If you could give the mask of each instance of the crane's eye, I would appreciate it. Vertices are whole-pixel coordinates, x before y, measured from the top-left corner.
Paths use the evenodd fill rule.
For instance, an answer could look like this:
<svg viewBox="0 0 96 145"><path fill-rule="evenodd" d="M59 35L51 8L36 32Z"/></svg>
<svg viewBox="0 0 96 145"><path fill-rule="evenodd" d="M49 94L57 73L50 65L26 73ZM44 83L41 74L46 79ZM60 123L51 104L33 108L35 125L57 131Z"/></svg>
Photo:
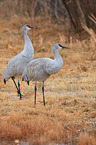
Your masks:
<svg viewBox="0 0 96 145"><path fill-rule="evenodd" d="M61 46L63 45L59 44L60 47L63 47Z"/></svg>
<svg viewBox="0 0 96 145"><path fill-rule="evenodd" d="M28 25L26 26L30 28L30 26Z"/></svg>

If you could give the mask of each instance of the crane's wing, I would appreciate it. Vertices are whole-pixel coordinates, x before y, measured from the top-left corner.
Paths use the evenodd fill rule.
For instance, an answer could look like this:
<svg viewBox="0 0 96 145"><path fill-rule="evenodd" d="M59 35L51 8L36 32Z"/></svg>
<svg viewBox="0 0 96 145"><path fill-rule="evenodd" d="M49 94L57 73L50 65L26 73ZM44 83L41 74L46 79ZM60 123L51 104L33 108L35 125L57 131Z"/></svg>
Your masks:
<svg viewBox="0 0 96 145"><path fill-rule="evenodd" d="M7 81L10 77L14 77L22 75L24 69L27 64L28 64L29 60L20 53L20 54L17 55L11 59L8 63L6 68L4 69L3 74L3 83L5 79Z"/></svg>
<svg viewBox="0 0 96 145"><path fill-rule="evenodd" d="M36 59L28 63L24 70L23 74L22 75L22 80L26 81L27 82L31 80L34 81L44 81L50 76L47 72L46 74L46 63L47 59L46 62L44 58L38 58L40 59Z"/></svg>

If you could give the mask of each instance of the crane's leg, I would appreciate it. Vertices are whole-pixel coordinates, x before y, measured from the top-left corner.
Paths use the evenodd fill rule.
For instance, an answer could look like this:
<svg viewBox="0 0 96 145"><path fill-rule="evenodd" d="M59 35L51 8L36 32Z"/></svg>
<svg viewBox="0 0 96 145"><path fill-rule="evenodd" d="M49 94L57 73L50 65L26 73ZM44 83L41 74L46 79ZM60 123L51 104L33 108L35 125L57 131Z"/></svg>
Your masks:
<svg viewBox="0 0 96 145"><path fill-rule="evenodd" d="M21 94L18 89L18 86L17 86L15 81L13 76L12 79L14 83L17 90L18 94L20 94L21 97Z"/></svg>
<svg viewBox="0 0 96 145"><path fill-rule="evenodd" d="M19 80L19 76L18 79L18 88L17 93L19 98L20 93L19 95L20 91L20 87Z"/></svg>
<svg viewBox="0 0 96 145"><path fill-rule="evenodd" d="M16 88L18 92L18 88L14 79L14 77L12 77L12 79L16 87Z"/></svg>
<svg viewBox="0 0 96 145"><path fill-rule="evenodd" d="M45 101L44 90L44 81L42 87L43 97L43 101L45 107Z"/></svg>
<svg viewBox="0 0 96 145"><path fill-rule="evenodd" d="M20 96L20 100L21 100L23 95L20 93L20 88L19 77L18 78L18 91L17 91Z"/></svg>
<svg viewBox="0 0 96 145"><path fill-rule="evenodd" d="M35 99L34 104L36 104L36 90L37 92L36 84L36 80L35 82Z"/></svg>

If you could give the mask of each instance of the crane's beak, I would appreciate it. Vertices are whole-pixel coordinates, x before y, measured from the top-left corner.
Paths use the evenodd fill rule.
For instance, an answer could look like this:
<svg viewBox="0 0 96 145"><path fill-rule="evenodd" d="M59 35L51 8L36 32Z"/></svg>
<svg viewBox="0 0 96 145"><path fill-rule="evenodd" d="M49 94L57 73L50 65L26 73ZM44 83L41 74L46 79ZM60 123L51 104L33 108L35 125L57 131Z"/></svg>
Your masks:
<svg viewBox="0 0 96 145"><path fill-rule="evenodd" d="M60 44L58 45L61 47L63 48L61 49L71 49L69 47L65 47Z"/></svg>
<svg viewBox="0 0 96 145"><path fill-rule="evenodd" d="M60 46L63 48L61 49L71 49L68 47Z"/></svg>
<svg viewBox="0 0 96 145"><path fill-rule="evenodd" d="M36 27L32 27L30 26L31 29L39 29Z"/></svg>

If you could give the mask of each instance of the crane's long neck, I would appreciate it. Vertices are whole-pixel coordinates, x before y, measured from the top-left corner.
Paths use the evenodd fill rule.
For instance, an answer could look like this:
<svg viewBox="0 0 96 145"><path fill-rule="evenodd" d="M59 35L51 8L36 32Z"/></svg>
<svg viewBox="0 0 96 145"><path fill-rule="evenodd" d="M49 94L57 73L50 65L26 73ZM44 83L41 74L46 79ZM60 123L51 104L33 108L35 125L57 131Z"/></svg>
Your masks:
<svg viewBox="0 0 96 145"><path fill-rule="evenodd" d="M54 60L50 60L50 62L48 58L48 62L46 70L49 75L55 74L59 72L62 68L63 64L63 62L62 58L55 48L54 46L52 50L53 52L53 54L55 59Z"/></svg>
<svg viewBox="0 0 96 145"><path fill-rule="evenodd" d="M53 50L53 54L56 62L57 61L64 63L63 62L63 60L61 56L58 52L59 51L57 51L53 49L52 52Z"/></svg>
<svg viewBox="0 0 96 145"><path fill-rule="evenodd" d="M53 49L52 52L53 50L54 59L55 57L54 61L53 65L52 65L50 74L54 74L60 71L63 65L63 60L61 56L57 51Z"/></svg>
<svg viewBox="0 0 96 145"><path fill-rule="evenodd" d="M25 56L29 56L32 57L30 56L34 57L34 49L32 44L27 34L27 30L25 33L23 33L25 41L24 51L23 52L27 55Z"/></svg>

